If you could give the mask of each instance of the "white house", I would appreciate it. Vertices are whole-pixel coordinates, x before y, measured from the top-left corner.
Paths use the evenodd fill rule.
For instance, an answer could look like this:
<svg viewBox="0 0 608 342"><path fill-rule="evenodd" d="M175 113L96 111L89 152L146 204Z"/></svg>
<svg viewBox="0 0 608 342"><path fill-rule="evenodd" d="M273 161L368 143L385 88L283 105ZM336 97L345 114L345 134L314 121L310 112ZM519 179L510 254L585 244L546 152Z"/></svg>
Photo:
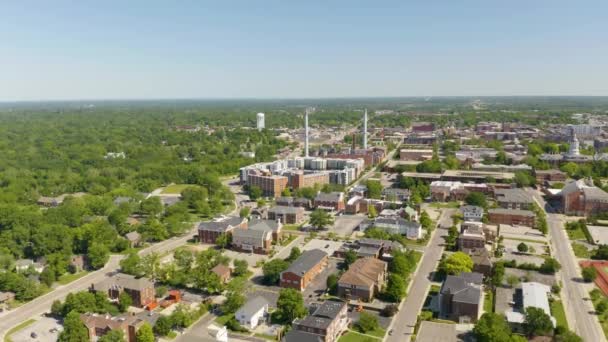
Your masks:
<svg viewBox="0 0 608 342"><path fill-rule="evenodd" d="M410 239L418 239L422 237L422 229L420 223L408 221L400 217L379 217L374 221L373 226L383 230L391 234L397 234L404 235Z"/></svg>
<svg viewBox="0 0 608 342"><path fill-rule="evenodd" d="M15 270L18 272L23 272L27 270L31 267L38 273L40 273L44 270L45 266L40 263L34 261L30 259L20 259L15 262Z"/></svg>
<svg viewBox="0 0 608 342"><path fill-rule="evenodd" d="M260 296L258 296L248 301L236 312L235 316L238 322L244 327L248 329L253 329L265 318L268 313L269 304L267 300Z"/></svg>
<svg viewBox="0 0 608 342"><path fill-rule="evenodd" d="M465 205L467 206L462 206L460 209L463 215L464 221L471 222L481 222L483 217L484 211L482 207L470 205Z"/></svg>

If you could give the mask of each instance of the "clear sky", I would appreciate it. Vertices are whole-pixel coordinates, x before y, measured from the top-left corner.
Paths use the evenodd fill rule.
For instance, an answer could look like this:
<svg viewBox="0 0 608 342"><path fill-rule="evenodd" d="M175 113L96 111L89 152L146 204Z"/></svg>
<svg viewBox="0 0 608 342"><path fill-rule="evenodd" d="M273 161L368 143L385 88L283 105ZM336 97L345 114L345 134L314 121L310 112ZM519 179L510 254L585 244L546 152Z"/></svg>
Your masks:
<svg viewBox="0 0 608 342"><path fill-rule="evenodd" d="M284 1L134 1L62 1L24 1L0 2L0 101L78 99L231 98L276 98L474 95L608 95L608 1L512 1L487 0L483 1Z"/></svg>

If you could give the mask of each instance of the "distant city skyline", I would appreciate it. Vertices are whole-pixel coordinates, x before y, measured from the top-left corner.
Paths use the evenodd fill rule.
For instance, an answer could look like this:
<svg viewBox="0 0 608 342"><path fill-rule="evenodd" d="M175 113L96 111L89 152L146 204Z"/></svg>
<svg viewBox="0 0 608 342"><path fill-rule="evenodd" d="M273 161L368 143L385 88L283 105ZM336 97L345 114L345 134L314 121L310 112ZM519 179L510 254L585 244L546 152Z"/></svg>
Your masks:
<svg viewBox="0 0 608 342"><path fill-rule="evenodd" d="M583 4L566 1L513 1L507 2L467 1L459 2L353 1L263 2L264 6L246 1L223 3L188 1L173 3L144 1L87 3L60 0L53 2L5 2L0 5L0 40L3 48L0 57L0 102L61 100L200 99L276 99L473 96L608 96L608 23L605 19L608 5L605 1L588 1Z"/></svg>

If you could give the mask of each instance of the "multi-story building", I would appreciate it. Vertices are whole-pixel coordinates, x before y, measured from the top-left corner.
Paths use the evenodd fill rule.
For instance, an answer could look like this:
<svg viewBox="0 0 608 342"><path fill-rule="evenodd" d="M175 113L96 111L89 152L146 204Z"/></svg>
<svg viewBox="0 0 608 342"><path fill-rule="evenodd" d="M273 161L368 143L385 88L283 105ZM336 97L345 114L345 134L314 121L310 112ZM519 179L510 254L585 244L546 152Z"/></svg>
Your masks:
<svg viewBox="0 0 608 342"><path fill-rule="evenodd" d="M461 233L458 238L458 245L460 250L479 248L484 248L486 241L485 235L482 228L478 226L469 226L464 229Z"/></svg>
<svg viewBox="0 0 608 342"><path fill-rule="evenodd" d="M232 247L234 250L259 254L267 254L272 250L273 232L269 230L263 230L245 229L237 228L232 231Z"/></svg>
<svg viewBox="0 0 608 342"><path fill-rule="evenodd" d="M155 289L152 281L145 277L137 278L131 275L119 273L111 277L109 277L98 283L91 286L90 290L93 292L98 292L106 294L111 299L115 300L119 298L120 294L124 292L130 296L132 300L132 306L140 308L147 306L155 301Z"/></svg>
<svg viewBox="0 0 608 342"><path fill-rule="evenodd" d="M439 295L440 317L446 318L464 323L476 322L480 316L482 311L482 293L483 275L479 273L463 273L457 276L448 275L441 287Z"/></svg>
<svg viewBox="0 0 608 342"><path fill-rule="evenodd" d="M398 152L400 152L400 160L409 161L420 161L429 160L432 158L433 154L433 150L431 149L402 149Z"/></svg>
<svg viewBox="0 0 608 342"><path fill-rule="evenodd" d="M534 201L529 194L522 189L518 188L512 189L497 189L494 191L496 200L499 206L500 207L506 209L517 209L528 210L532 209Z"/></svg>
<svg viewBox="0 0 608 342"><path fill-rule="evenodd" d="M494 224L525 225L523 226L535 227L535 218L536 216L534 212L527 210L497 208L493 209L488 210L489 221Z"/></svg>
<svg viewBox="0 0 608 342"><path fill-rule="evenodd" d="M290 265L288 269L282 272L280 276L280 286L286 288L293 288L301 291L305 289L316 276L324 270L328 263L328 254L320 249L312 249L304 252Z"/></svg>
<svg viewBox="0 0 608 342"><path fill-rule="evenodd" d="M539 184L543 184L546 182L565 182L567 178L567 174L561 171L556 169L551 169L553 170L536 170L535 173L536 182Z"/></svg>
<svg viewBox="0 0 608 342"><path fill-rule="evenodd" d="M349 300L358 299L368 302L372 301L375 294L379 293L386 282L387 270L387 263L381 260L371 257L366 257L358 259L350 265L348 271L341 276L338 282L338 296Z"/></svg>
<svg viewBox="0 0 608 342"><path fill-rule="evenodd" d="M463 220L466 222L481 222L483 218L484 210L482 207L470 205L466 205L461 207L460 210L462 212L463 216Z"/></svg>
<svg viewBox="0 0 608 342"><path fill-rule="evenodd" d="M247 220L243 218L237 217L232 217L221 221L217 221L201 222L198 227L199 242L204 243L209 243L213 244L220 235L225 234L231 234L234 229L239 228L247 228Z"/></svg>
<svg viewBox="0 0 608 342"><path fill-rule="evenodd" d="M562 189L560 193L562 200L562 206L564 214L586 216L599 213L608 210L608 193L593 185L591 180L580 179L569 183Z"/></svg>
<svg viewBox="0 0 608 342"><path fill-rule="evenodd" d="M298 224L302 222L304 218L304 211L305 211L303 207L276 206L268 209L268 219L282 222L284 224Z"/></svg>
<svg viewBox="0 0 608 342"><path fill-rule="evenodd" d="M343 211L345 208L344 194L341 192L337 192L325 193L321 192L317 194L312 205L316 208L338 211Z"/></svg>
<svg viewBox="0 0 608 342"><path fill-rule="evenodd" d="M350 321L347 310L348 306L347 303L338 301L325 301L315 310L313 314L301 319L296 319L292 324L292 330L287 333L283 341L287 342L298 341L333 342L336 342L339 338L343 331L347 329Z"/></svg>
<svg viewBox="0 0 608 342"><path fill-rule="evenodd" d="M251 187L255 186L260 188L265 196L277 197L281 196L282 192L288 187L289 178L285 176L277 175L265 174L260 172L256 172L252 171L247 176L247 184Z"/></svg>

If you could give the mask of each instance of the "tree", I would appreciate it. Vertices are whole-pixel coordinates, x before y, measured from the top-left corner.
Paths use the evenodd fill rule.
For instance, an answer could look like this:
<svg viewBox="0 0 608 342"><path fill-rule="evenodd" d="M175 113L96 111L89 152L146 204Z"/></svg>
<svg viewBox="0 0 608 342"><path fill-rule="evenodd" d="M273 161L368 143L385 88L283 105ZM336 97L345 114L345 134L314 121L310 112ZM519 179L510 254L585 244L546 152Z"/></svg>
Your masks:
<svg viewBox="0 0 608 342"><path fill-rule="evenodd" d="M222 310L225 313L233 313L237 311L245 302L245 298L243 294L239 292L233 291L227 295L226 301L223 303Z"/></svg>
<svg viewBox="0 0 608 342"><path fill-rule="evenodd" d="M325 211L320 209L317 209L311 213L309 222L312 226L318 228L316 229L322 230L326 228L334 223L334 219L333 218L329 213Z"/></svg>
<svg viewBox="0 0 608 342"><path fill-rule="evenodd" d="M406 283L404 278L396 274L389 274L388 281L384 294L387 300L394 302L400 302L403 297L405 296L406 292Z"/></svg>
<svg viewBox="0 0 608 342"><path fill-rule="evenodd" d="M226 248L231 242L231 234L221 233L216 239L216 245L220 247L222 250Z"/></svg>
<svg viewBox="0 0 608 342"><path fill-rule="evenodd" d="M536 179L529 173L525 171L519 171L515 173L515 181L518 187L527 187L535 184L536 183Z"/></svg>
<svg viewBox="0 0 608 342"><path fill-rule="evenodd" d="M99 243L94 243L89 249L87 255L88 260L91 267L95 269L99 269L105 266L105 265L109 259L109 255L110 253L109 249L106 245Z"/></svg>
<svg viewBox="0 0 608 342"><path fill-rule="evenodd" d="M126 312L128 308L132 305L133 301L130 295L124 291L120 293L119 298L119 310L122 312Z"/></svg>
<svg viewBox="0 0 608 342"><path fill-rule="evenodd" d="M307 315L307 310L304 304L303 298L301 292L294 289L289 288L285 288L280 290L279 295L277 302L277 308L279 311L283 320L286 322L290 322L297 318L301 318Z"/></svg>
<svg viewBox="0 0 608 342"><path fill-rule="evenodd" d="M486 208L487 206L486 195L480 192L470 192L465 198L465 202L469 205L480 206L478 207Z"/></svg>
<svg viewBox="0 0 608 342"><path fill-rule="evenodd" d="M454 226L449 227L448 234L445 238L446 246L447 246L449 250L453 250L456 248L456 244L459 234L457 227L453 225Z"/></svg>
<svg viewBox="0 0 608 342"><path fill-rule="evenodd" d="M507 282L511 288L514 288L518 283L519 285L520 280L518 276L512 274L508 276L507 277Z"/></svg>
<svg viewBox="0 0 608 342"><path fill-rule="evenodd" d="M583 279L587 282L592 282L596 279L597 275L597 272L595 268L591 266L589 267L584 267L582 270L582 275Z"/></svg>
<svg viewBox="0 0 608 342"><path fill-rule="evenodd" d="M140 210L142 214L150 216L158 216L163 210L163 205L160 199L160 197L156 196L152 196L154 197L149 197L149 198L142 201L140 205Z"/></svg>
<svg viewBox="0 0 608 342"><path fill-rule="evenodd" d="M73 311L68 313L65 319L63 324L64 330L59 334L58 341L61 342L80 342L89 340L89 333L87 327L81 322L80 315L77 311Z"/></svg>
<svg viewBox="0 0 608 342"><path fill-rule="evenodd" d="M154 342L155 340L152 328L148 322L145 322L139 329L136 334L136 342Z"/></svg>
<svg viewBox="0 0 608 342"><path fill-rule="evenodd" d="M505 274L505 267L503 262L497 262L494 266L492 273L492 275L491 282L494 287L502 285L501 284Z"/></svg>
<svg viewBox="0 0 608 342"><path fill-rule="evenodd" d="M462 272L471 272L473 267L473 262L470 256L462 252L456 252L448 257L441 260L439 267L440 271L444 272L446 274L450 275L454 275L458 274Z"/></svg>
<svg viewBox="0 0 608 342"><path fill-rule="evenodd" d="M484 313L475 325L473 332L478 342L510 342L511 330L504 316L496 313Z"/></svg>
<svg viewBox="0 0 608 342"><path fill-rule="evenodd" d="M117 330L112 330L107 333L98 339L98 342L125 342L125 337L123 331L121 330L115 329Z"/></svg>
<svg viewBox="0 0 608 342"><path fill-rule="evenodd" d="M46 285L46 286L51 287L52 285L56 280L55 272L51 267L47 267L41 272L40 277L40 281Z"/></svg>
<svg viewBox="0 0 608 342"><path fill-rule="evenodd" d="M394 304L388 304L381 310L381 314L386 317L393 317L398 311L399 310L398 305Z"/></svg>
<svg viewBox="0 0 608 342"><path fill-rule="evenodd" d="M241 218L245 218L249 217L250 213L250 208L248 207L244 207L239 210L239 215Z"/></svg>
<svg viewBox="0 0 608 342"><path fill-rule="evenodd" d="M346 251L344 260L345 268L348 269L350 265L356 261L358 257L357 252L351 249L350 249Z"/></svg>
<svg viewBox="0 0 608 342"><path fill-rule="evenodd" d="M368 207L368 218L372 219L377 217L378 215L376 208L374 205L370 204Z"/></svg>
<svg viewBox="0 0 608 342"><path fill-rule="evenodd" d="M291 249L290 254L290 255L284 260L290 263L296 260L301 254L301 253L300 249L296 246L295 246Z"/></svg>
<svg viewBox="0 0 608 342"><path fill-rule="evenodd" d="M248 270L248 264L246 260L238 259L233 261L233 265L234 263L234 272L233 272L235 276L241 276L247 274Z"/></svg>
<svg viewBox="0 0 608 342"><path fill-rule="evenodd" d="M289 267L289 263L284 260L280 259L274 259L264 264L263 267L264 282L269 285L276 285L279 281L281 272L285 271Z"/></svg>
<svg viewBox="0 0 608 342"><path fill-rule="evenodd" d="M419 219L421 225L425 230L429 230L431 227L433 223L429 215L426 211L422 211L422 212Z"/></svg>
<svg viewBox="0 0 608 342"><path fill-rule="evenodd" d="M407 277L414 269L416 265L416 261L415 256L412 252L409 251L404 253L396 250L393 254L393 257L389 264L389 272L399 275L403 277Z"/></svg>
<svg viewBox="0 0 608 342"><path fill-rule="evenodd" d="M533 307L527 307L525 313L524 329L528 335L533 336L541 336L550 335L553 331L553 324L550 317L543 310L539 308Z"/></svg>
<svg viewBox="0 0 608 342"><path fill-rule="evenodd" d="M136 252L130 252L127 257L121 260L120 263L121 272L124 273L136 276L141 276L142 274L140 263L141 263L141 259Z"/></svg>
<svg viewBox="0 0 608 342"><path fill-rule="evenodd" d="M286 197L290 197L292 196L291 192L289 188L286 188L282 191L281 196Z"/></svg>
<svg viewBox="0 0 608 342"><path fill-rule="evenodd" d="M546 258L542 265L540 266L539 270L541 273L548 274L555 274L561 267L561 266L557 260L553 258Z"/></svg>
<svg viewBox="0 0 608 342"><path fill-rule="evenodd" d="M527 245L523 242L522 242L518 244L517 249L519 252L524 253L528 252L529 249Z"/></svg>
<svg viewBox="0 0 608 342"><path fill-rule="evenodd" d="M366 183L367 190L367 194L368 198L379 199L381 198L382 190L383 188L381 183L377 180L367 180Z"/></svg>
<svg viewBox="0 0 608 342"><path fill-rule="evenodd" d="M169 316L165 316L161 315L156 322L153 329L153 332L161 336L167 336L170 332L173 326L173 322L171 318Z"/></svg>
<svg viewBox="0 0 608 342"><path fill-rule="evenodd" d="M250 199L255 201L255 200L259 199L263 196L263 192L261 188L258 186L253 185L249 187L249 195Z"/></svg>
<svg viewBox="0 0 608 342"><path fill-rule="evenodd" d="M596 310L598 314L602 314L606 312L608 309L608 300L604 299L602 299L595 307Z"/></svg>
<svg viewBox="0 0 608 342"><path fill-rule="evenodd" d="M337 291L338 279L338 275L334 273L333 273L329 275L326 281L326 286L329 292L330 293L335 295Z"/></svg>
<svg viewBox="0 0 608 342"><path fill-rule="evenodd" d="M377 317L365 311L364 311L360 313L359 319L356 324L357 328L362 332L365 333L373 331L379 328L379 325Z"/></svg>
<svg viewBox="0 0 608 342"><path fill-rule="evenodd" d="M566 329L564 330L566 331L559 331L555 337L555 341L558 342L583 342L583 339L579 336L573 332ZM560 327L558 325L558 331Z"/></svg>

